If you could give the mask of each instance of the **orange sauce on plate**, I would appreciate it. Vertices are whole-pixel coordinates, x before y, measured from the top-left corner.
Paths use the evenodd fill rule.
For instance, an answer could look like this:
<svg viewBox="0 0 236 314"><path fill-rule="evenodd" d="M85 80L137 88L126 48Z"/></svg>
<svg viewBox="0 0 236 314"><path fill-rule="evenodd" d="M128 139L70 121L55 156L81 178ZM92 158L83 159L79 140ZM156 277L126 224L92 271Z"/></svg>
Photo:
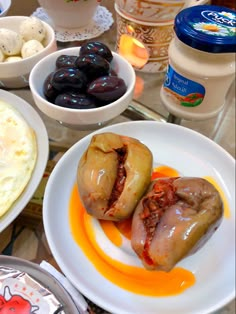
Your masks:
<svg viewBox="0 0 236 314"><path fill-rule="evenodd" d="M193 273L180 267L176 267L169 272L157 271L148 271L143 267L131 266L114 259L101 249L96 239L92 216L88 215L81 202L76 184L75 184L72 190L69 207L69 213L71 232L75 240L80 248L99 273L103 275L105 278L124 289L134 293L149 296L168 296L180 294L195 283L195 277ZM99 223L107 238L117 247L121 248L124 237L130 240L131 236L131 224L132 218L119 222L100 220ZM160 166L153 170L152 179L163 177L177 177L181 175L176 170L167 166ZM223 200L225 209L225 217L229 217L230 213L227 201L222 191L215 181L211 177L204 178L216 186Z"/></svg>
<svg viewBox="0 0 236 314"><path fill-rule="evenodd" d="M166 296L178 294L194 284L195 278L193 274L189 271L179 267L177 267L168 273L160 271L148 271L141 267L127 265L108 256L99 246L96 240L95 233L92 223L92 217L87 214L81 203L76 184L72 191L70 202L70 222L72 235L80 248L97 270L101 274L110 281L124 289L134 293L150 296ZM105 232L115 245L120 246L122 243L122 239L121 234L112 222L102 222L102 227L104 228Z"/></svg>
<svg viewBox="0 0 236 314"><path fill-rule="evenodd" d="M131 266L114 259L102 250L96 240L94 228L92 222L92 217L87 214L81 202L76 185L75 185L72 190L69 208L69 214L71 230L73 236L78 245L91 263L92 263L99 273L112 282L122 288L134 293L149 296L165 296L176 295L184 291L195 283L195 276L189 271L179 267L175 267L172 271L168 272L158 271L148 271L143 267ZM100 221L100 225L108 239L117 247L121 247L122 243L122 235L129 239L131 235L131 219L127 220L122 222ZM174 176L177 174L174 171ZM170 171L171 167L167 169ZM161 173L159 168L158 171Z"/></svg>

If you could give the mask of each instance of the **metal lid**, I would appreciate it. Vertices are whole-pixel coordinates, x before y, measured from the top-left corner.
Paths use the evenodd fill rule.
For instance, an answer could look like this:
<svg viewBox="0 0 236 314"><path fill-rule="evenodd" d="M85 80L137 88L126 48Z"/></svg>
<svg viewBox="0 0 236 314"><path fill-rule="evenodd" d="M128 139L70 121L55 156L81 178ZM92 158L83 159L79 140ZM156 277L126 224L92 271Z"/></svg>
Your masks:
<svg viewBox="0 0 236 314"><path fill-rule="evenodd" d="M221 6L207 5L200 5L187 8L178 13L175 19L174 29L177 36L182 42L191 47L200 50L212 53L227 53L236 51L236 11Z"/></svg>

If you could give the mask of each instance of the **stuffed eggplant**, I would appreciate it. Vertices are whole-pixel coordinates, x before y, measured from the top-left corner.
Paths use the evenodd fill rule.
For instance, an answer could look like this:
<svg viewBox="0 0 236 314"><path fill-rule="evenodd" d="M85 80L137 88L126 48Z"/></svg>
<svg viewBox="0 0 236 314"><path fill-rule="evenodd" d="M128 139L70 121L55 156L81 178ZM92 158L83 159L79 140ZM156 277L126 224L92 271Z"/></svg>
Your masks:
<svg viewBox="0 0 236 314"><path fill-rule="evenodd" d="M81 158L78 165L77 180L79 193L84 206L88 213L99 219L118 221L129 217L132 213L141 198L146 191L151 181L152 165L153 159L151 151L146 146L136 139L129 137L120 135L113 133L102 133L93 136L87 149Z"/></svg>
<svg viewBox="0 0 236 314"><path fill-rule="evenodd" d="M192 178L184 177L182 178L160 178L152 182L147 192L140 201L134 213L132 221L131 243L132 247L146 268L150 270L158 270L169 271L182 259L198 250L212 235L219 226L221 222L223 214L223 207L221 198L218 192L213 185L203 178Z"/></svg>

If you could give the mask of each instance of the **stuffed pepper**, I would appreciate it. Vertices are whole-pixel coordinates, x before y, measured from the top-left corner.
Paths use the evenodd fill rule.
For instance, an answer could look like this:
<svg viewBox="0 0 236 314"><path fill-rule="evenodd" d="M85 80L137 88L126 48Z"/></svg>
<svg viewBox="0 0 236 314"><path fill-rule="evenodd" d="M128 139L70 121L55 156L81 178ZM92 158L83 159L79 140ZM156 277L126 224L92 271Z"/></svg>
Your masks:
<svg viewBox="0 0 236 314"><path fill-rule="evenodd" d="M213 185L203 178L197 178L184 177L180 178L160 178L152 182L147 192L140 201L134 213L132 221L131 243L132 247L146 268L150 270L158 270L169 271L181 260L187 256L197 251L209 239L219 226L221 222L223 213L223 207L221 198L218 192Z"/></svg>
<svg viewBox="0 0 236 314"><path fill-rule="evenodd" d="M120 135L113 133L102 133L93 136L89 145L80 160L78 165L77 180L79 193L84 206L87 212L99 219L118 221L127 218L131 215L137 204L149 186L151 179L153 157L151 151L142 143L136 139L129 137Z"/></svg>

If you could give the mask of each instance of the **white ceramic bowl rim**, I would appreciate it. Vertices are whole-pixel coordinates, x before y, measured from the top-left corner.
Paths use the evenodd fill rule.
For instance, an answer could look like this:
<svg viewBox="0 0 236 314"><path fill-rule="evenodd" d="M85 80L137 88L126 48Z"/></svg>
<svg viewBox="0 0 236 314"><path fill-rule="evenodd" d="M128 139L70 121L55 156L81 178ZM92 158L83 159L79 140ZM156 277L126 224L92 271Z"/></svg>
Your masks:
<svg viewBox="0 0 236 314"><path fill-rule="evenodd" d="M21 60L12 61L11 63L5 62L7 63L2 62L1 64L0 62L0 67L9 67L10 64L14 64L15 65L19 63L20 63L23 65L25 64L23 63L28 63L28 62L41 54L43 50L42 50L29 57L25 58ZM48 36L49 34L50 41L48 41L46 46L43 48L47 48L47 47L52 45L55 40L54 30L51 27L51 26L43 21L41 21L46 29ZM28 16L6 16L1 18L1 21L5 20L19 21L19 22L23 20L24 19L28 18ZM1 22L0 23L1 25Z"/></svg>
<svg viewBox="0 0 236 314"><path fill-rule="evenodd" d="M0 13L0 18L3 14L4 17L5 12L8 11L11 5L11 0L8 0L1 2L1 6L2 10Z"/></svg>
<svg viewBox="0 0 236 314"><path fill-rule="evenodd" d="M79 109L67 108L61 107L52 103L48 101L39 94L36 90L34 86L33 81L34 74L44 61L46 59L51 56L57 55L59 51L62 54L66 53L69 51L74 51L75 47L71 47L73 48L66 48L52 53L48 56L46 56L39 61L33 68L30 74L29 79L30 88L32 89L33 93L37 94L41 101L46 102L47 102L49 106L56 108L58 111L65 112L71 112L71 113L75 112L88 113L89 115L89 112L93 114L104 110L104 107L109 108L115 106L119 102L120 102L125 98L127 93L130 93L133 89L135 85L135 72L134 72L132 67L127 61L127 66L129 66L133 70L131 72L133 77L132 78L132 83L128 86L126 91L125 94L115 101L109 104L97 108L89 109ZM113 56L116 56L116 58L124 60L123 59L118 53L112 51ZM79 46L78 49L80 48Z"/></svg>

